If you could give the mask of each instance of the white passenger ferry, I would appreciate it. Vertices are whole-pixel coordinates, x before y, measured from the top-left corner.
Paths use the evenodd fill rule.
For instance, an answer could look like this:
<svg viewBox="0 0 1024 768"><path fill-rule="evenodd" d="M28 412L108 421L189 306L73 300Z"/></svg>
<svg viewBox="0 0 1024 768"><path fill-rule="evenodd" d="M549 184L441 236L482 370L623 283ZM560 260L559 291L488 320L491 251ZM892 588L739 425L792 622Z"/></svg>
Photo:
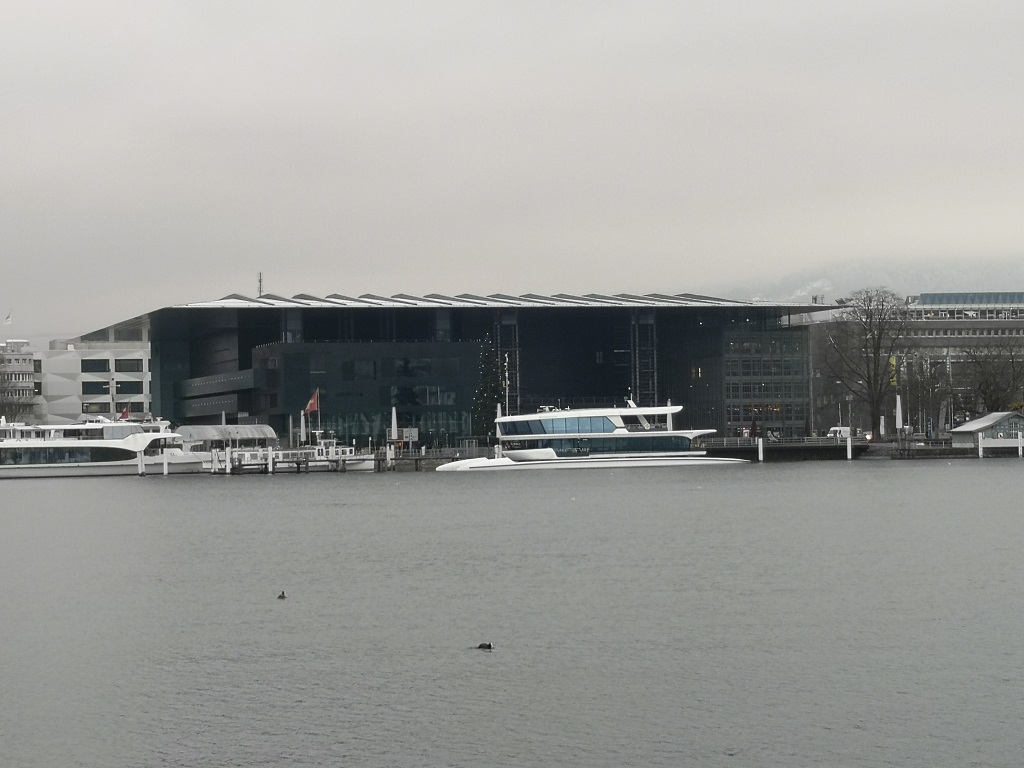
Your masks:
<svg viewBox="0 0 1024 768"><path fill-rule="evenodd" d="M182 449L179 434L170 431L168 422L140 422L117 421L87 422L63 425L29 425L0 421L0 478L31 478L80 476L126 475L156 473L190 473L203 470L200 458Z"/></svg>
<svg viewBox="0 0 1024 768"><path fill-rule="evenodd" d="M546 408L534 414L498 417L495 421L498 444L493 458L478 458L456 461L439 466L437 471L464 471L487 470L644 467L748 463L743 459L708 456L701 446L701 437L717 431L713 429L677 430L672 419L682 411L682 406L637 407L631 403L630 407L559 410Z"/></svg>

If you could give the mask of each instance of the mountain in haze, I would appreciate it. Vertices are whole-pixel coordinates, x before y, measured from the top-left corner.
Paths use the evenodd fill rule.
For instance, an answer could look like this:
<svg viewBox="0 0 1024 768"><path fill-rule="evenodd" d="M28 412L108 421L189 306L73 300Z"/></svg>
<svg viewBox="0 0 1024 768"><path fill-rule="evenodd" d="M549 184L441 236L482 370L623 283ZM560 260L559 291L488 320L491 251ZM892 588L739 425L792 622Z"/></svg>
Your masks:
<svg viewBox="0 0 1024 768"><path fill-rule="evenodd" d="M1024 259L983 261L965 259L959 263L946 263L903 265L862 263L834 265L824 269L792 273L768 282L761 278L756 284L739 282L723 289L719 295L732 299L786 303L810 303L813 296L823 297L820 301L829 305L859 289L883 287L905 296L934 293L1017 291L1024 292Z"/></svg>

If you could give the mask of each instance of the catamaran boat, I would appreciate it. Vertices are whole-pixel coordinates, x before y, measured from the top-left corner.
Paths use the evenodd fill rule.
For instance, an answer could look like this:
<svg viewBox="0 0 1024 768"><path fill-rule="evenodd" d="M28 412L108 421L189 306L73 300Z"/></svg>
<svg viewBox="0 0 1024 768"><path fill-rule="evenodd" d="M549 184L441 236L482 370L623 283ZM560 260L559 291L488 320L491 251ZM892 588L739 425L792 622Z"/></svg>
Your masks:
<svg viewBox="0 0 1024 768"><path fill-rule="evenodd" d="M673 420L682 410L682 406L637 407L630 401L629 407L619 408L556 409L544 408L533 414L498 417L495 422L498 441L494 456L454 461L437 467L437 471L463 471L529 469L604 468L707 465L747 463L744 459L708 456L701 446L702 436L715 433L715 429L677 430Z"/></svg>
<svg viewBox="0 0 1024 768"><path fill-rule="evenodd" d="M80 476L128 475L154 473L193 473L202 471L202 463L199 457L182 449L180 435L171 431L167 422L99 421L60 425L28 425L0 420L0 478L31 478Z"/></svg>

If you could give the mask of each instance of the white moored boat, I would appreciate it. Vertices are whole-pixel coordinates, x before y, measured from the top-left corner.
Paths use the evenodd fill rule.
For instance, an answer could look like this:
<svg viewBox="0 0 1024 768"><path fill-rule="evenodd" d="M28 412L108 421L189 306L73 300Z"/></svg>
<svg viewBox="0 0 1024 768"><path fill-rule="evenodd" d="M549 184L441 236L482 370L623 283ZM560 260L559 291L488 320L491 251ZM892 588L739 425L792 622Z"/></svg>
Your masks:
<svg viewBox="0 0 1024 768"><path fill-rule="evenodd" d="M673 418L682 411L682 406L637 407L631 403L630 407L559 410L547 408L533 414L498 417L495 421L498 444L493 458L475 458L456 461L439 466L437 471L465 471L488 470L647 467L747 463L742 459L708 456L701 446L701 438L716 431L712 429L684 430L674 429Z"/></svg>
<svg viewBox="0 0 1024 768"><path fill-rule="evenodd" d="M171 431L167 422L100 421L61 425L26 425L0 421L0 478L32 478L78 476L131 475L170 473L194 473L202 470L202 461L192 453L181 450L180 435Z"/></svg>

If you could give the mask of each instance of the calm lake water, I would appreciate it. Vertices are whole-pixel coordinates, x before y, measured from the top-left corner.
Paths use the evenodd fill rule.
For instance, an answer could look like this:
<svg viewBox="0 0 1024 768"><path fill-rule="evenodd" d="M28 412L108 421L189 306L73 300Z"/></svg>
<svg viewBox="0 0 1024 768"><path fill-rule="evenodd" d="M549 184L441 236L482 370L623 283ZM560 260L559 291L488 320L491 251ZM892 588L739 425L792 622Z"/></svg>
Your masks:
<svg viewBox="0 0 1024 768"><path fill-rule="evenodd" d="M225 477L165 477L0 482L0 763L12 766L792 766L1020 766L1024 748L1024 463L1013 459L902 462L879 460L641 470L467 474L414 473ZM493 653L474 649L483 640L495 643Z"/></svg>

